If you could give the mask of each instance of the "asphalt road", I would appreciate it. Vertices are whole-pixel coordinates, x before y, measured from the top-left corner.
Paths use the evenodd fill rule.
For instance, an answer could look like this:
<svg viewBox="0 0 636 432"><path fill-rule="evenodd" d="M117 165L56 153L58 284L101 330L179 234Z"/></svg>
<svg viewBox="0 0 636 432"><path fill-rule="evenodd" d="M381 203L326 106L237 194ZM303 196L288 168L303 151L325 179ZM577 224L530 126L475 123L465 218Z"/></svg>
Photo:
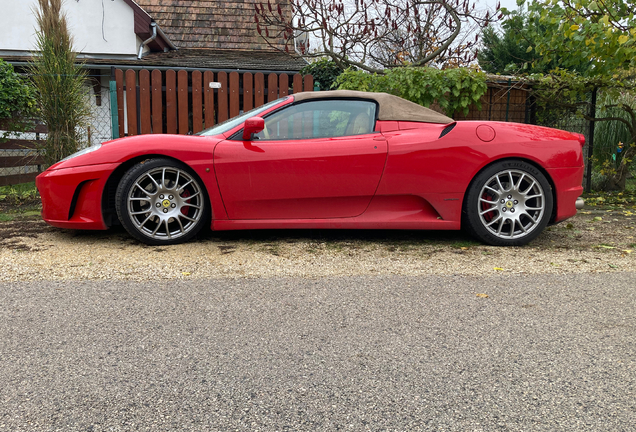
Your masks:
<svg viewBox="0 0 636 432"><path fill-rule="evenodd" d="M0 431L241 430L291 430L572 431L636 431L636 273L621 273L478 278L456 277L381 277L183 281L153 283L91 282L0 284Z"/></svg>

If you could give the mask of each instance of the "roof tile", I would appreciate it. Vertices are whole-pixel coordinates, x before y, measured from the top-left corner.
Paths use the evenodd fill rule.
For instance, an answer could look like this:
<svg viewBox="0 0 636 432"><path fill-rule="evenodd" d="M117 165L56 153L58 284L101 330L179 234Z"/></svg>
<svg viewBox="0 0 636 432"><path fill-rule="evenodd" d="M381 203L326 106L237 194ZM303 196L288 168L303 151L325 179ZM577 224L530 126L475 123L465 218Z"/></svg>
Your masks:
<svg viewBox="0 0 636 432"><path fill-rule="evenodd" d="M207 1L185 0L135 0L149 15L153 17L172 42L180 48L231 49L273 50L266 40L258 34L254 20L254 7L256 0ZM291 14L290 8L287 1L281 0L280 3L286 13ZM283 39L273 42L277 48L284 49ZM212 38L208 35L223 35L223 37ZM220 29L228 29L222 33Z"/></svg>

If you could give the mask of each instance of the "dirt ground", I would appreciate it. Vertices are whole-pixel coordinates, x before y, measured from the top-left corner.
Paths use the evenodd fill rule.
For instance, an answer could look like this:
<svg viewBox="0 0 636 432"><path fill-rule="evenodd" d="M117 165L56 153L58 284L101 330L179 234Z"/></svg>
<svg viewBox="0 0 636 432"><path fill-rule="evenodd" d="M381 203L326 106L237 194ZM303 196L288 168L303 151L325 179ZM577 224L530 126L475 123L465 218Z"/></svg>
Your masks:
<svg viewBox="0 0 636 432"><path fill-rule="evenodd" d="M101 279L143 280L189 278L290 276L311 278L335 275L436 274L480 275L497 273L520 274L629 271L636 267L636 211L586 207L570 220L550 227L532 243L524 247L504 248L483 245L461 232L439 231L270 230L264 231L206 232L190 243L167 247L146 246L133 239L121 227L104 232L63 230L48 226L35 214L36 205L28 203L22 207L33 210L24 216L0 223L0 281L34 280ZM0 212L12 210L6 205Z"/></svg>

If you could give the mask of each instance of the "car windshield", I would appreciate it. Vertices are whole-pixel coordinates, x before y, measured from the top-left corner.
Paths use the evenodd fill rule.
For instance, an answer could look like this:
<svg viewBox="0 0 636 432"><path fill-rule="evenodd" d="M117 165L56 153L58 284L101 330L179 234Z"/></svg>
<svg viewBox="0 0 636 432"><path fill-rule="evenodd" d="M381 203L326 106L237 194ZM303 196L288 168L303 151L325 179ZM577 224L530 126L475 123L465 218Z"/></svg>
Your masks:
<svg viewBox="0 0 636 432"><path fill-rule="evenodd" d="M268 103L257 108L253 109L238 116L227 120L219 124L204 130L195 135L212 136L222 134L230 130L239 125L249 118L257 115L265 111L275 105L289 99L289 97L284 97Z"/></svg>

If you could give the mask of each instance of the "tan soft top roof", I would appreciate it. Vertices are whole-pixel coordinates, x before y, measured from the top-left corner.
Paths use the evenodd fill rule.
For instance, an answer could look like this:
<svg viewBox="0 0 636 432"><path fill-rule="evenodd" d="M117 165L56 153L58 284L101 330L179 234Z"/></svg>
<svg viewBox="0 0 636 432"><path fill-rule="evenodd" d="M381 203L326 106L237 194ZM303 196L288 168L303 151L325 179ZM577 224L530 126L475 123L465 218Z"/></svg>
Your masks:
<svg viewBox="0 0 636 432"><path fill-rule="evenodd" d="M297 93L293 95L295 101L330 98L354 98L369 99L377 101L379 106L378 120L401 121L408 121L447 124L453 122L453 119L435 111L393 95L385 93L366 92L346 90L334 90L332 91L306 92Z"/></svg>

